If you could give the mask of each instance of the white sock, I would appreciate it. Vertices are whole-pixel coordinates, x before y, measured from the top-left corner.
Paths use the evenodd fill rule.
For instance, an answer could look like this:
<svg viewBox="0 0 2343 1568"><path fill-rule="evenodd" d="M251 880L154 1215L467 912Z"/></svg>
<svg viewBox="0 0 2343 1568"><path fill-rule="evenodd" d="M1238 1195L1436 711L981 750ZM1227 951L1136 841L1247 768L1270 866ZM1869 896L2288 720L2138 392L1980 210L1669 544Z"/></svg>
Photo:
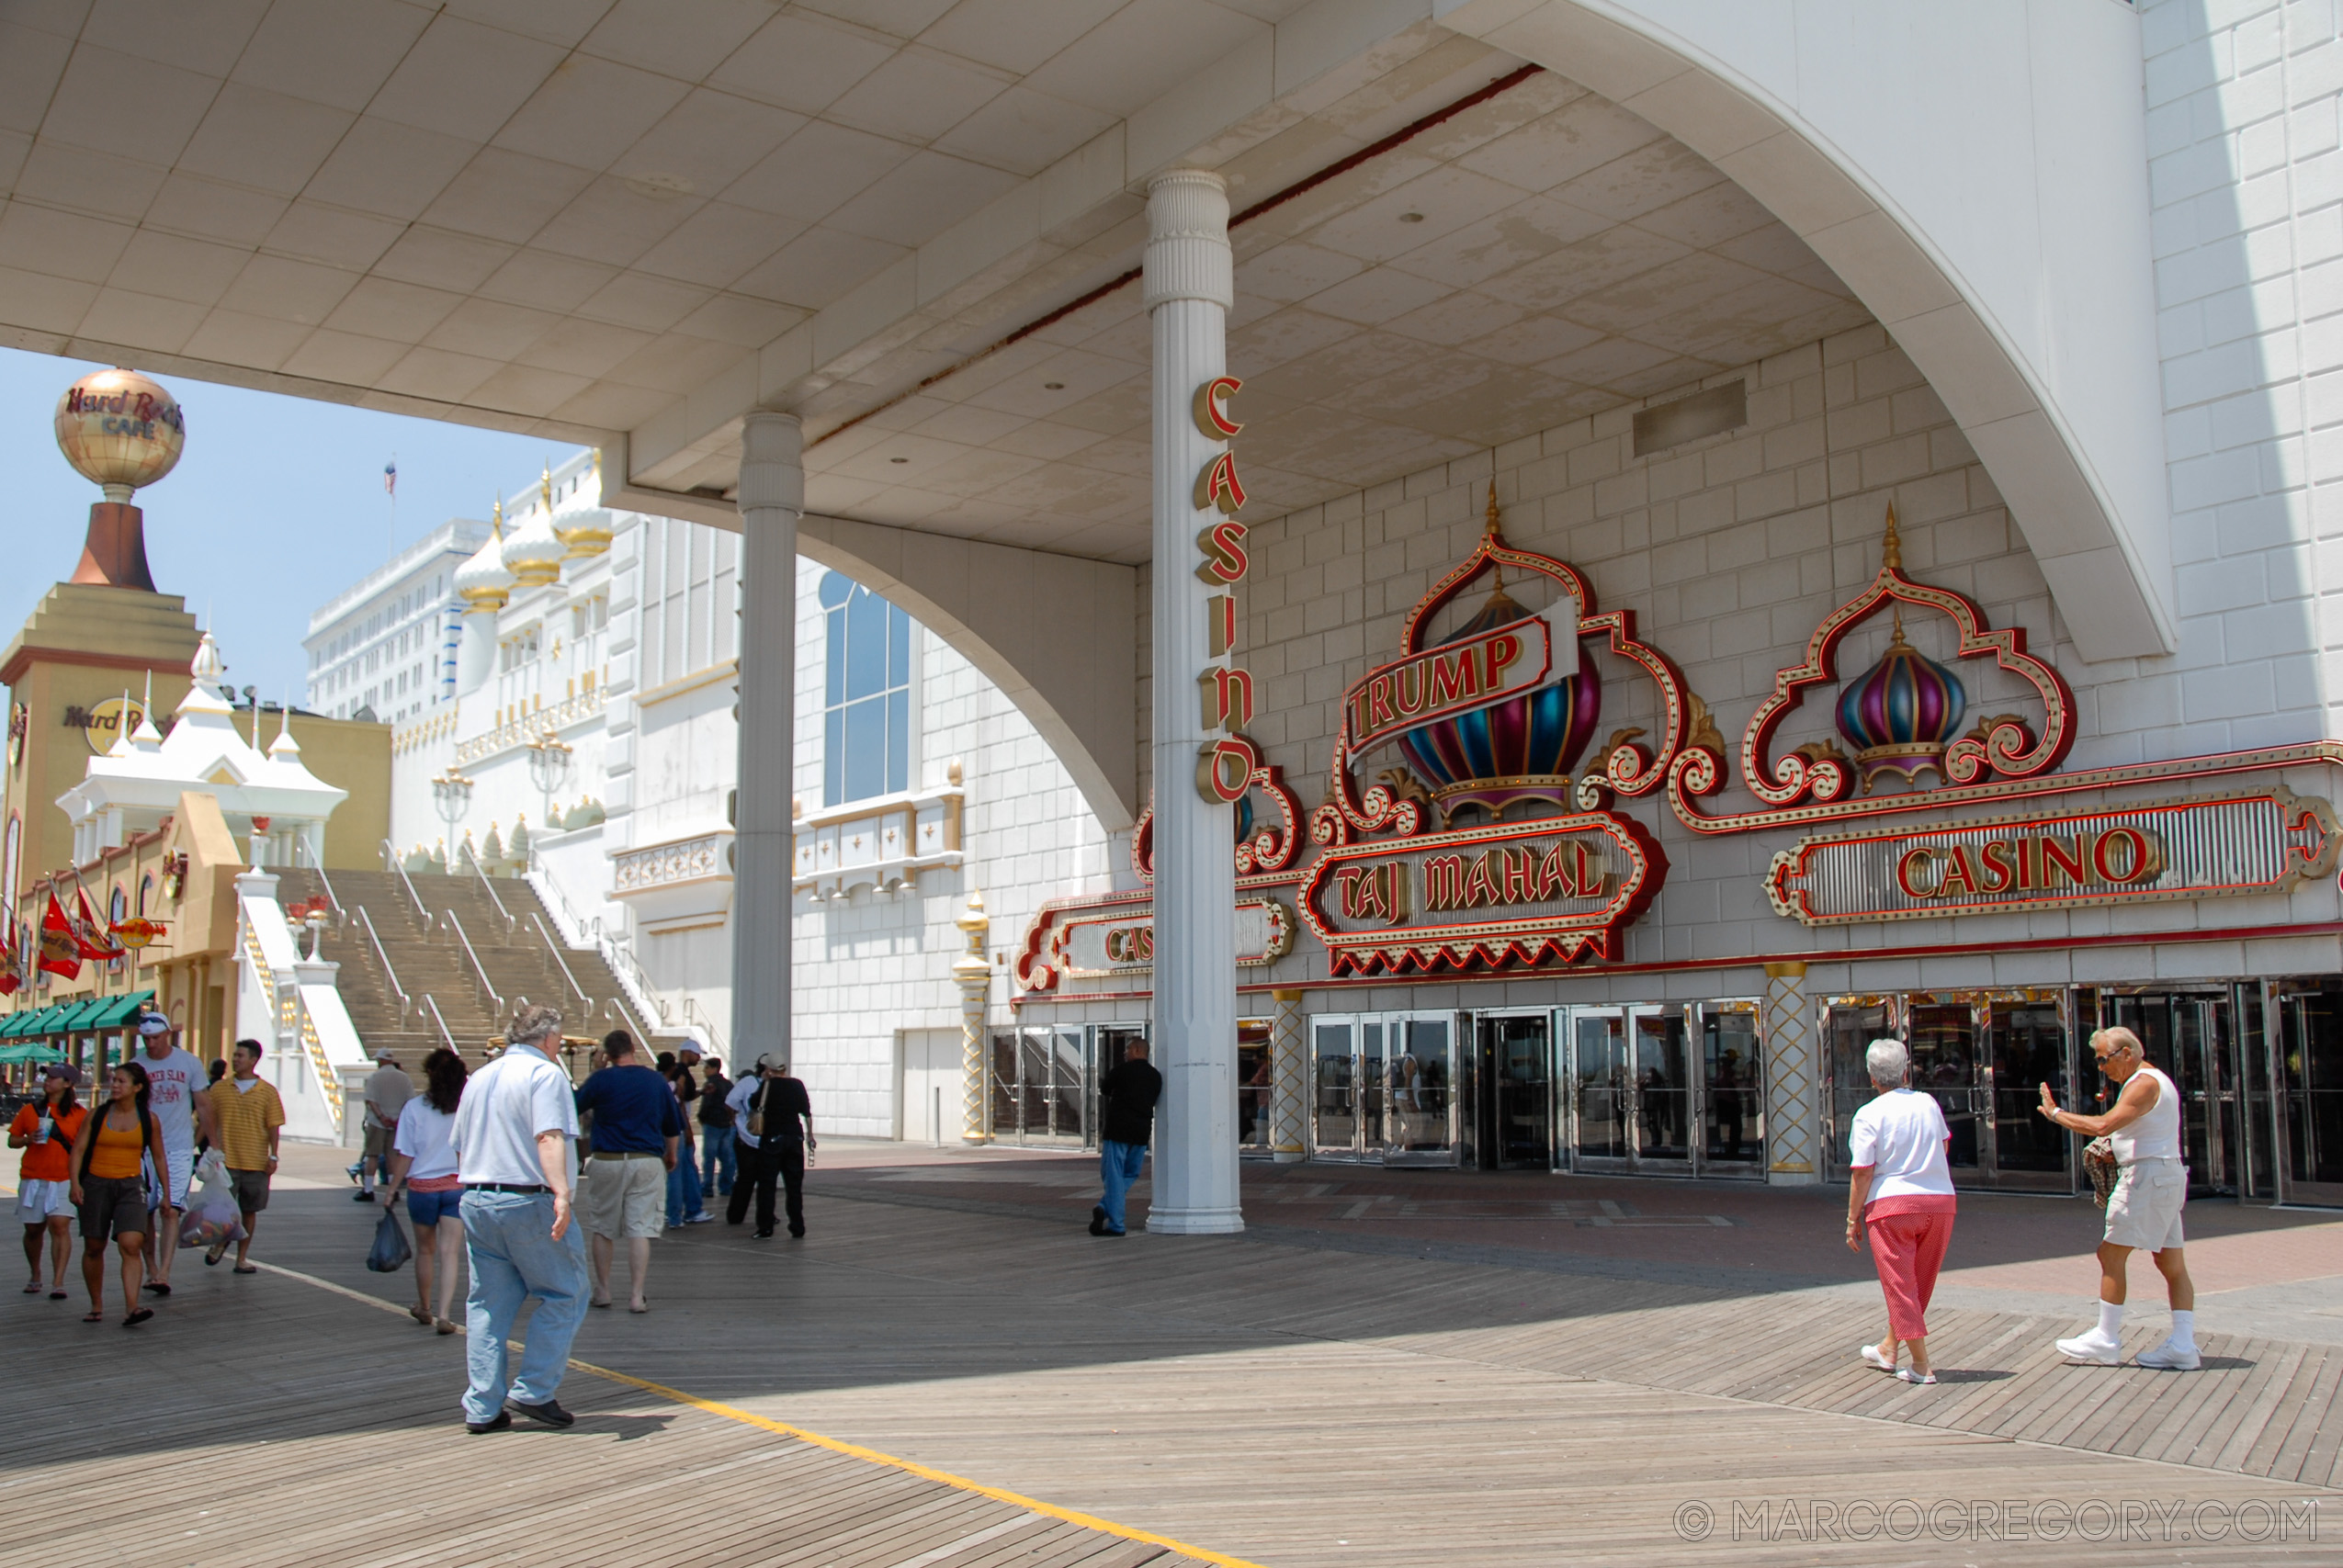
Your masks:
<svg viewBox="0 0 2343 1568"><path fill-rule="evenodd" d="M2176 1348L2192 1349L2196 1348L2193 1332L2194 1311L2174 1310L2171 1314L2172 1329L2168 1342Z"/></svg>
<svg viewBox="0 0 2343 1568"><path fill-rule="evenodd" d="M2103 1339L2110 1341L2120 1341L2120 1331L2124 1311L2123 1303L2109 1303L2102 1300L2099 1304L2099 1317L2098 1335Z"/></svg>

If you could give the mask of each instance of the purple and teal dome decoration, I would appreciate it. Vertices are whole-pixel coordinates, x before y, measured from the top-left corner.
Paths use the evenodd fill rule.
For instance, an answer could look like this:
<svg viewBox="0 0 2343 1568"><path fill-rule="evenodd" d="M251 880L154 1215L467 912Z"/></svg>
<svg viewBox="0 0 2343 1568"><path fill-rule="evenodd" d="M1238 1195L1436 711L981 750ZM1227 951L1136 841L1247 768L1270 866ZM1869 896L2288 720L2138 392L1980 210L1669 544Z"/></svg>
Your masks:
<svg viewBox="0 0 2343 1568"><path fill-rule="evenodd" d="M1906 640L1898 618L1888 650L1868 672L1844 688L1837 707L1837 728L1855 748L1866 794L1879 773L1896 773L1916 786L1920 773L1934 770L1941 780L1944 751L1956 733L1967 703L1964 687L1956 676L1910 646Z"/></svg>
<svg viewBox="0 0 2343 1568"><path fill-rule="evenodd" d="M1480 805L1493 819L1515 801L1538 800L1572 811L1572 772L1591 739L1600 707L1600 682L1590 653L1580 642L1575 671L1498 705L1430 723L1405 732L1398 741L1403 753L1449 818L1463 806ZM1529 617L1529 613L1505 593L1500 584L1477 614L1436 646L1463 640Z"/></svg>

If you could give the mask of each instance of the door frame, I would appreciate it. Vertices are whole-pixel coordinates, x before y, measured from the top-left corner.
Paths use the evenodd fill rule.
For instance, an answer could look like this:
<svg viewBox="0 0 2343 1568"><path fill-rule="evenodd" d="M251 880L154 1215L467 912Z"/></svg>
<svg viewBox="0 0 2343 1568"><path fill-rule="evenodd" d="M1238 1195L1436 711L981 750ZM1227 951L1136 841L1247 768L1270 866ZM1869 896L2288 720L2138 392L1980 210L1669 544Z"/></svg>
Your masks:
<svg viewBox="0 0 2343 1568"><path fill-rule="evenodd" d="M1309 1104L1306 1131L1309 1159L1395 1168L1455 1168L1463 1162L1465 1144L1460 1126L1465 1081L1472 1075L1458 1071L1465 1051L1461 1042L1470 1026L1471 1015L1450 1010L1428 1009L1312 1013L1305 1020ZM1441 1152L1391 1154L1389 1132L1391 1110L1386 1078L1397 1032L1410 1022L1443 1021L1448 1030L1448 1068L1445 1145ZM1321 1024L1341 1024L1349 1032L1353 1135L1350 1150L1326 1149L1319 1140L1318 1030ZM1365 1025L1377 1024L1383 1031L1385 1069L1377 1072L1374 1091L1383 1098L1377 1120L1384 1132L1374 1149L1367 1147L1362 1098L1364 1086L1363 1039Z"/></svg>
<svg viewBox="0 0 2343 1568"><path fill-rule="evenodd" d="M1567 1100L1557 1069L1565 1054L1559 1035L1567 1010L1544 1005L1475 1010L1465 1016L1455 1036L1470 1038L1475 1085L1474 1098L1475 1144L1480 1145L1483 1134L1489 1134L1495 1147L1477 1146L1477 1164L1486 1169L1535 1171L1536 1166L1504 1166L1497 1150L1502 1147L1502 1134L1494 1123L1496 1087L1493 1058L1484 1058L1480 1037L1481 1022L1508 1019L1542 1019L1545 1023L1545 1111L1548 1125L1545 1171L1552 1173L1567 1170L1561 1156L1567 1145Z"/></svg>
<svg viewBox="0 0 2343 1568"><path fill-rule="evenodd" d="M1565 1006L1554 1009L1555 1069L1552 1076L1557 1098L1566 1101L1555 1112L1557 1155L1555 1168L1578 1173L1687 1179L1699 1175L1705 1137L1701 1132L1704 1103L1700 1073L1688 1067L1695 1054L1698 1003L1627 1001ZM1688 1069L1685 1076L1686 1155L1681 1160L1646 1156L1642 1152L1641 1086L1635 1070L1636 1050L1635 1021L1640 1016L1664 1017L1673 1011L1683 1029ZM1583 1156L1578 1147L1579 1121L1577 1021L1585 1017L1613 1017L1623 1025L1629 1066L1619 1084L1627 1151L1624 1156ZM1568 1164L1558 1156L1567 1149Z"/></svg>
<svg viewBox="0 0 2343 1568"><path fill-rule="evenodd" d="M1708 1179L1766 1181L1769 1170L1770 1124L1765 1054L1764 1011L1761 998L1721 997L1687 1004L1689 1036L1699 1062L1692 1077L1692 1117L1701 1133L1692 1150L1695 1174ZM1709 1160L1705 1128L1708 1118L1704 1025L1711 1010L1732 1013L1747 1012L1754 1019L1752 1060L1749 1065L1760 1126L1766 1131L1758 1142L1759 1153L1752 1160Z"/></svg>

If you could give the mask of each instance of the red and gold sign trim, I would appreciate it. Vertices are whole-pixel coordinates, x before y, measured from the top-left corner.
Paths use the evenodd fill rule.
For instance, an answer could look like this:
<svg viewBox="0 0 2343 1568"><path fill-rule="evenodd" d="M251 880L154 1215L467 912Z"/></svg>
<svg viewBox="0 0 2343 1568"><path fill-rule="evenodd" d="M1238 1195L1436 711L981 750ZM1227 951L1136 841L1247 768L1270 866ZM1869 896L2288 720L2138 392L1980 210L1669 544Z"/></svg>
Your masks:
<svg viewBox="0 0 2343 1568"><path fill-rule="evenodd" d="M1646 908L1668 869L1664 853L1638 822L1605 810L1330 847L1306 869L1297 899L1301 918L1330 954L1332 973L1404 974L1559 962L1614 961L1622 954L1621 934ZM1455 858L1486 865L1488 856L1545 840L1599 837L1606 840L1601 905L1567 915L1545 911L1511 919L1457 919L1451 913L1464 900L1425 898L1405 875L1414 857ZM1376 930L1344 929L1341 912L1329 913L1325 901L1347 897L1385 923ZM1560 875L1574 883L1582 859L1564 859ZM1520 867L1524 877L1547 871L1541 858ZM1489 907L1500 909L1513 900L1500 888Z"/></svg>
<svg viewBox="0 0 2343 1568"><path fill-rule="evenodd" d="M1033 994L1058 990L1064 979L1147 974L1152 967L1152 896L1146 890L1046 902L1028 929L1012 969L1016 984ZM1269 966L1291 951L1296 928L1292 914L1276 897L1240 896L1235 906L1240 916L1251 914L1260 919L1265 939L1255 952L1239 952L1236 961L1239 968ZM1101 938L1108 962L1103 968L1080 966L1073 950L1076 940L1091 929L1106 927Z"/></svg>

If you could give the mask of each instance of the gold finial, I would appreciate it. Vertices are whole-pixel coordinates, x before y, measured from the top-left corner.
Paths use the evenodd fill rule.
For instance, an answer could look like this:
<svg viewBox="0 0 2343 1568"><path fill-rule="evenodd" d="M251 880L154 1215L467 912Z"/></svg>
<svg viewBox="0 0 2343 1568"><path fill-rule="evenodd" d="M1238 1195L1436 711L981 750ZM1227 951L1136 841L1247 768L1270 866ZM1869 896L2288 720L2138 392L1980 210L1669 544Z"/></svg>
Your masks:
<svg viewBox="0 0 2343 1568"><path fill-rule="evenodd" d="M1489 485L1485 517L1485 536L1493 538L1500 536L1500 512L1493 478Z"/></svg>
<svg viewBox="0 0 2343 1568"><path fill-rule="evenodd" d="M492 503L492 536L501 539L502 503L500 495Z"/></svg>
<svg viewBox="0 0 2343 1568"><path fill-rule="evenodd" d="M1885 527L1883 544L1883 570L1901 570L1900 544L1894 504L1891 501L1887 507Z"/></svg>
<svg viewBox="0 0 2343 1568"><path fill-rule="evenodd" d="M1908 647L1901 622L1900 602L1895 602L1892 610L1892 637L1891 649Z"/></svg>
<svg viewBox="0 0 2343 1568"><path fill-rule="evenodd" d="M550 479L549 460L544 467L541 476L540 488L540 497L543 507L549 513L553 508L553 496Z"/></svg>

